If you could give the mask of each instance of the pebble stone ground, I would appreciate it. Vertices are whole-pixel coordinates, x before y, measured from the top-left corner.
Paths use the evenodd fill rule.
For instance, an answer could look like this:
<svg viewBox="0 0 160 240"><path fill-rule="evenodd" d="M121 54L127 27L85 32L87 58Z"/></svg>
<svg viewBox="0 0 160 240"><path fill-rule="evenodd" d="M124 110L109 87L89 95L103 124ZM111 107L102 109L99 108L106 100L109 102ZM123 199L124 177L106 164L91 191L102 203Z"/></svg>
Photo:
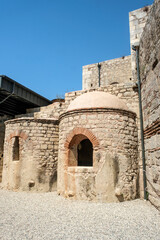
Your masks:
<svg viewBox="0 0 160 240"><path fill-rule="evenodd" d="M0 240L43 240L41 239L49 240L58 240L62 239L66 240L101 240L105 239L110 240L160 240L160 212L147 202L141 200L137 200L120 203L97 203L82 201L76 201L65 199L55 193L37 193L15 192L8 191L0 189Z"/></svg>

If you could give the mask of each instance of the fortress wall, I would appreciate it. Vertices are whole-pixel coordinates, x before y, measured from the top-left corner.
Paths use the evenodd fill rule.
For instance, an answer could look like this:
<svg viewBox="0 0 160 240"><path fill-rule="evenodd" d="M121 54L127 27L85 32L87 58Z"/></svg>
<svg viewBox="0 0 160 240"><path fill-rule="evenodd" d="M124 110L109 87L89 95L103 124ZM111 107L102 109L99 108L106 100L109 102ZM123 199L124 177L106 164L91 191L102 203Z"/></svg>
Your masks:
<svg viewBox="0 0 160 240"><path fill-rule="evenodd" d="M129 82L132 80L131 65L131 57L129 56L126 56L119 58L102 62L99 63L100 67L100 85L101 87L105 87L107 85L117 83L122 83ZM98 63L94 64L83 66L83 71L82 75L83 81L82 79L83 86L83 90L95 88L99 88L99 76Z"/></svg>
<svg viewBox="0 0 160 240"><path fill-rule="evenodd" d="M135 82L137 78L136 67L136 56L135 51L132 50L132 45L134 45L139 44L141 36L143 32L148 16L148 15L150 11L151 6L147 6L140 9L135 10L129 13L129 17L130 31L130 39L131 53L131 57L132 75L133 79Z"/></svg>
<svg viewBox="0 0 160 240"><path fill-rule="evenodd" d="M147 170L147 181L149 196L149 200L156 206L160 208L160 0L155 0L146 24L140 43L140 69L142 85L142 99L144 122L145 146L145 150Z"/></svg>

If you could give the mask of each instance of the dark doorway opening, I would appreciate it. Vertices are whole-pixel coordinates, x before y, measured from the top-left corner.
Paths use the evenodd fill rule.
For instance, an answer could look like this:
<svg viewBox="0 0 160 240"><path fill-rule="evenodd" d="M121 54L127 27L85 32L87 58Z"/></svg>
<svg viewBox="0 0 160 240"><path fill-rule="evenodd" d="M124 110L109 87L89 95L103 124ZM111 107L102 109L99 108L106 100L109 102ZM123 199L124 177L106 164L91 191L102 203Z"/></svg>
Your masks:
<svg viewBox="0 0 160 240"><path fill-rule="evenodd" d="M16 136L14 139L13 150L13 161L19 161L19 137Z"/></svg>
<svg viewBox="0 0 160 240"><path fill-rule="evenodd" d="M85 139L83 140L79 143L77 148L78 156L78 166L93 166L93 148L92 144L89 139Z"/></svg>

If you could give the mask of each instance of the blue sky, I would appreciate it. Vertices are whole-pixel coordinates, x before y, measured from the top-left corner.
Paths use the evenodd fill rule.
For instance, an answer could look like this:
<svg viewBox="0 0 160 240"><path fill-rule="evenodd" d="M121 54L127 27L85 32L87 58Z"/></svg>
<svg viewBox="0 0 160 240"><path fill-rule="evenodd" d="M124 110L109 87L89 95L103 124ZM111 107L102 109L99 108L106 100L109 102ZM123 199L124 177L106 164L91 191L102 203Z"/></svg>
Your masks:
<svg viewBox="0 0 160 240"><path fill-rule="evenodd" d="M6 75L47 98L51 100L57 97L62 97L67 92L82 89L82 66L124 56L130 54L129 29L128 13L134 10L153 3L153 0L56 0L0 0L0 8L1 12L0 21L0 28L1 32L0 43L0 74Z"/></svg>

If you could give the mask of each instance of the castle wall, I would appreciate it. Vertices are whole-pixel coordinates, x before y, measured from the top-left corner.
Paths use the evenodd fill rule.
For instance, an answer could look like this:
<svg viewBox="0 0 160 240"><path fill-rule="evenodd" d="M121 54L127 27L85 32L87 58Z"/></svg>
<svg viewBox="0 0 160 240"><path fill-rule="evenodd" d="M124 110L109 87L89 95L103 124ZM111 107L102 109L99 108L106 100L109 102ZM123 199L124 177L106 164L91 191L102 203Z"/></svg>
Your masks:
<svg viewBox="0 0 160 240"><path fill-rule="evenodd" d="M140 68L141 78L143 114L144 120L145 151L147 169L146 167L147 179L147 187L149 194L149 200L156 206L160 208L160 0L155 0L146 24L140 43Z"/></svg>
<svg viewBox="0 0 160 240"><path fill-rule="evenodd" d="M136 81L136 64L135 53L132 49L132 45L138 44L139 42L149 14L151 6L148 6L143 8L133 11L129 13L130 33L131 55L132 56L124 56L120 58L115 59L102 62L83 66L82 73L82 89L84 90L88 89L97 88L99 87L99 70L98 65L100 65L100 87L104 87L110 84L119 83L126 83L132 81Z"/></svg>
<svg viewBox="0 0 160 240"><path fill-rule="evenodd" d="M28 190L45 191L52 191L56 189L57 168L58 152L58 133L59 129L58 125L58 121L44 119L23 118L11 120L6 122L6 128L4 150L4 164L3 169L2 184L5 188L12 189ZM16 155L17 157L13 157Z"/></svg>
<svg viewBox="0 0 160 240"><path fill-rule="evenodd" d="M138 160L137 137L136 115L131 112L106 109L95 109L93 110L79 110L66 113L60 117L60 121L58 167L58 192L67 197L73 197L77 199L99 200L101 201L114 202L128 200L136 198L138 193L137 181L138 179ZM87 136L93 145L93 167L77 167L77 164L69 165L70 154L73 157L76 153L71 153L72 148L70 147L74 137L79 136Z"/></svg>
<svg viewBox="0 0 160 240"><path fill-rule="evenodd" d="M129 56L119 58L115 59L106 61L99 63L100 67L100 87L104 87L110 84L131 82L130 81L132 80L131 63L131 57ZM97 88L99 87L99 76L98 63L94 64L92 64L85 66L83 66L83 71L82 76L83 80L82 81L82 89L84 90L88 89Z"/></svg>
<svg viewBox="0 0 160 240"><path fill-rule="evenodd" d="M131 59L132 77L135 82L137 80L136 65L136 55L134 50L133 52L132 45L138 45L140 41L141 37L142 34L148 17L150 10L151 6L147 6L136 10L129 13L129 18L130 32L130 36L131 54Z"/></svg>

